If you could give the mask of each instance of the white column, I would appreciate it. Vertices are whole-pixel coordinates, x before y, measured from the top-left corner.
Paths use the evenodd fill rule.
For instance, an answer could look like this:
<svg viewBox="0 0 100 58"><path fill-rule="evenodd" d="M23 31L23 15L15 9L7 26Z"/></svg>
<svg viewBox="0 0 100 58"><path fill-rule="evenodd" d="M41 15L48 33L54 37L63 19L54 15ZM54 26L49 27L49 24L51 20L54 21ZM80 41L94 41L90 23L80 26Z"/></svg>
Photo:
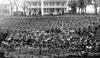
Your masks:
<svg viewBox="0 0 100 58"><path fill-rule="evenodd" d="M44 0L41 0L41 11L42 15L41 13L42 17L44 14L44 7L43 9L44 5Z"/></svg>

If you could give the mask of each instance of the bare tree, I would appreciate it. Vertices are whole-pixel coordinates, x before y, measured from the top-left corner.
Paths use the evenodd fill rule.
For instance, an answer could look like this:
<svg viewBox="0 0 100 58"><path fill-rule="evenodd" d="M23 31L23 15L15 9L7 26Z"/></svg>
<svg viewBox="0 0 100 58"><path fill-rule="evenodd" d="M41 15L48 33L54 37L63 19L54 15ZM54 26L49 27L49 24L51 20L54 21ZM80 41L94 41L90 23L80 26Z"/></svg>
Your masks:
<svg viewBox="0 0 100 58"><path fill-rule="evenodd" d="M86 14L86 7L90 4L92 4L92 0L85 0L85 8L84 6L85 11L84 11Z"/></svg>
<svg viewBox="0 0 100 58"><path fill-rule="evenodd" d="M92 0L87 0L87 4L92 4Z"/></svg>
<svg viewBox="0 0 100 58"><path fill-rule="evenodd" d="M95 13L96 15L97 13L97 7L100 7L100 0L92 0L94 1ZM100 13L100 10L99 11Z"/></svg>
<svg viewBox="0 0 100 58"><path fill-rule="evenodd" d="M10 6L11 6L10 11L11 9L11 15L13 15L13 13L14 5L13 0L9 0Z"/></svg>
<svg viewBox="0 0 100 58"><path fill-rule="evenodd" d="M72 14L76 14L77 6L77 1L73 0L71 0L68 5L70 8L71 6L71 12Z"/></svg>
<svg viewBox="0 0 100 58"><path fill-rule="evenodd" d="M95 14L97 14L97 10L98 4L98 0L93 0L94 2Z"/></svg>
<svg viewBox="0 0 100 58"><path fill-rule="evenodd" d="M79 11L81 11L81 13L83 13L86 12L87 1L86 0L77 0L77 5L79 9ZM84 10L85 10L85 11ZM80 12L79 13L80 13Z"/></svg>
<svg viewBox="0 0 100 58"><path fill-rule="evenodd" d="M26 2L26 0L23 0L22 2L22 6L21 7L23 10L23 15L26 15L26 10L28 6Z"/></svg>
<svg viewBox="0 0 100 58"><path fill-rule="evenodd" d="M22 1L20 0L14 0L14 4L16 5L14 5L16 8L16 12L18 12L20 8Z"/></svg>

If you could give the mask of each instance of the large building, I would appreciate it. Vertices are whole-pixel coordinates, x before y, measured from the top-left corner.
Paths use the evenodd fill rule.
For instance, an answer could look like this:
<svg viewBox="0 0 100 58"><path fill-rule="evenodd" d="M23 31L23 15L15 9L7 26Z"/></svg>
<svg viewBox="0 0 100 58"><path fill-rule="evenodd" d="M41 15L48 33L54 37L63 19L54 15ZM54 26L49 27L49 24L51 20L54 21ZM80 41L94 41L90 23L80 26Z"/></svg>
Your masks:
<svg viewBox="0 0 100 58"><path fill-rule="evenodd" d="M28 15L51 15L49 14L55 15L60 14L67 13L69 8L68 5L68 1L70 0L26 0L26 2L28 6L27 11L28 9L27 14Z"/></svg>
<svg viewBox="0 0 100 58"><path fill-rule="evenodd" d="M10 13L10 4L0 4L0 15L10 15L11 11Z"/></svg>

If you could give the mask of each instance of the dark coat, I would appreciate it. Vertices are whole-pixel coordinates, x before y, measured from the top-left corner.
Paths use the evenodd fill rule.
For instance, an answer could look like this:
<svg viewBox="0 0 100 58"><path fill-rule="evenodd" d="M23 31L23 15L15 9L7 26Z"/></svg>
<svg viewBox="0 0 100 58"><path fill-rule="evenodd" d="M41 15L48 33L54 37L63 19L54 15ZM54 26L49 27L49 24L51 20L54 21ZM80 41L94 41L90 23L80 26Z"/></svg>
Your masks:
<svg viewBox="0 0 100 58"><path fill-rule="evenodd" d="M5 58L4 55L4 53L2 52L0 52L0 58Z"/></svg>
<svg viewBox="0 0 100 58"><path fill-rule="evenodd" d="M1 42L4 40L2 34L0 32L0 44L1 46Z"/></svg>

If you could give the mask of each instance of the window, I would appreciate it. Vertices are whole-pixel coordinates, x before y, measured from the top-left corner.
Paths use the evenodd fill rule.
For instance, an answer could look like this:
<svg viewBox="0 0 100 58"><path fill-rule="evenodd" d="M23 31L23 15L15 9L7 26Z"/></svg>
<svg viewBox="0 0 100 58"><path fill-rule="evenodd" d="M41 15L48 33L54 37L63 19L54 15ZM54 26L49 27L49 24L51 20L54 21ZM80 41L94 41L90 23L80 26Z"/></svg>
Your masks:
<svg viewBox="0 0 100 58"><path fill-rule="evenodd" d="M30 5L30 2L27 2L28 5Z"/></svg>
<svg viewBox="0 0 100 58"><path fill-rule="evenodd" d="M38 5L41 6L41 2L38 2Z"/></svg>
<svg viewBox="0 0 100 58"><path fill-rule="evenodd" d="M64 6L64 2L62 2L62 6Z"/></svg>
<svg viewBox="0 0 100 58"><path fill-rule="evenodd" d="M50 12L54 12L54 9L52 8L51 7Z"/></svg>
<svg viewBox="0 0 100 58"><path fill-rule="evenodd" d="M48 2L44 2L44 5L47 6L48 4Z"/></svg>
<svg viewBox="0 0 100 58"><path fill-rule="evenodd" d="M44 12L47 13L48 11L48 9L44 9Z"/></svg>
<svg viewBox="0 0 100 58"><path fill-rule="evenodd" d="M33 2L33 6L37 6L37 2Z"/></svg>
<svg viewBox="0 0 100 58"><path fill-rule="evenodd" d="M7 8L7 6L3 6L3 8Z"/></svg>
<svg viewBox="0 0 100 58"><path fill-rule="evenodd" d="M66 2L62 2L62 6L66 5Z"/></svg>
<svg viewBox="0 0 100 58"><path fill-rule="evenodd" d="M50 2L50 6L51 4L53 7L54 3L55 2Z"/></svg>
<svg viewBox="0 0 100 58"><path fill-rule="evenodd" d="M59 9L57 9L57 12L59 12Z"/></svg>
<svg viewBox="0 0 100 58"><path fill-rule="evenodd" d="M4 14L7 14L8 11L3 11Z"/></svg>
<svg viewBox="0 0 100 58"><path fill-rule="evenodd" d="M31 4L33 3L29 2L29 6L33 5Z"/></svg>
<svg viewBox="0 0 100 58"><path fill-rule="evenodd" d="M57 2L57 6L61 5L60 4L60 2Z"/></svg>

